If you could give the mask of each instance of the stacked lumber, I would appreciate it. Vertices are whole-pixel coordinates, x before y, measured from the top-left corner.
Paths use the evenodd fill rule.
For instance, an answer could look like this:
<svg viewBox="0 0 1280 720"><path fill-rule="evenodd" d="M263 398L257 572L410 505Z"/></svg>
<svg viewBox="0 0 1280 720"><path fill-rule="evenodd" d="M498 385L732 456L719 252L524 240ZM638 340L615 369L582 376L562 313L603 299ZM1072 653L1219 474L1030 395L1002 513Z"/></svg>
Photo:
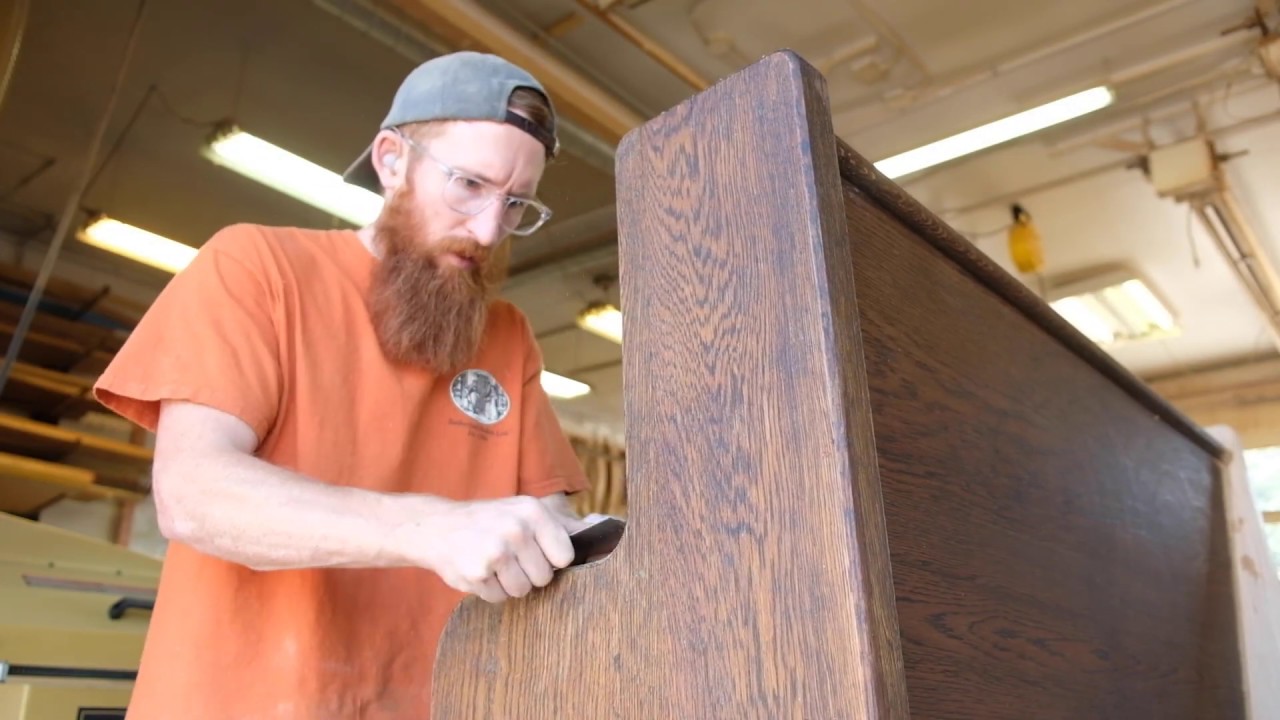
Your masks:
<svg viewBox="0 0 1280 720"><path fill-rule="evenodd" d="M141 442L145 434L138 429L128 442L74 427L89 414L109 412L92 397L93 384L145 311L145 305L113 294L110 287L94 288L60 278L50 278L14 366L0 396L0 511L35 519L44 508L63 499L107 499L129 505L145 496L152 454ZM0 263L0 340L8 352L36 276L26 268Z"/></svg>
<svg viewBox="0 0 1280 720"><path fill-rule="evenodd" d="M597 513L626 517L626 449L604 438L587 436L568 431L567 434L571 445L591 484L590 491L575 495L572 501L575 511L582 515Z"/></svg>

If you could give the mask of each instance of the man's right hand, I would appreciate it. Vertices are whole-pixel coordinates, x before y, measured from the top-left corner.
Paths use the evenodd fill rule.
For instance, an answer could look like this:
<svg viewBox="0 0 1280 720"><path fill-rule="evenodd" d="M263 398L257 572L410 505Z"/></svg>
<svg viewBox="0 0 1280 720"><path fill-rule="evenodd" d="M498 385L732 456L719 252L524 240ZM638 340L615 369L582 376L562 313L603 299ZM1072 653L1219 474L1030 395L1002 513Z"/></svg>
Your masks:
<svg viewBox="0 0 1280 720"><path fill-rule="evenodd" d="M436 572L450 587L494 603L525 596L535 587L543 587L550 583L555 570L570 565L574 554L568 530L542 502L533 497L519 496L509 498L463 502L433 499L434 511L403 526L396 536L399 552L415 564Z"/></svg>

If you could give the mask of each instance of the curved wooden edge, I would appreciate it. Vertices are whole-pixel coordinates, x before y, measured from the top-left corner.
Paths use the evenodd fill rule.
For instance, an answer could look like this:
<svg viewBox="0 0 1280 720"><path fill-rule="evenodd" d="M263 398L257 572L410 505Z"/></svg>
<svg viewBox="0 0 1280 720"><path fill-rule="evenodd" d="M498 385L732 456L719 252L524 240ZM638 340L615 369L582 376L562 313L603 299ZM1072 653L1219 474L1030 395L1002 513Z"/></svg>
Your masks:
<svg viewBox="0 0 1280 720"><path fill-rule="evenodd" d="M1213 437L1170 404L1043 302L1041 298L1002 268L898 185L879 172L872 164L837 137L838 162L841 177L882 207L988 288L1117 385L1162 420L1186 436L1218 460L1224 460L1229 453Z"/></svg>

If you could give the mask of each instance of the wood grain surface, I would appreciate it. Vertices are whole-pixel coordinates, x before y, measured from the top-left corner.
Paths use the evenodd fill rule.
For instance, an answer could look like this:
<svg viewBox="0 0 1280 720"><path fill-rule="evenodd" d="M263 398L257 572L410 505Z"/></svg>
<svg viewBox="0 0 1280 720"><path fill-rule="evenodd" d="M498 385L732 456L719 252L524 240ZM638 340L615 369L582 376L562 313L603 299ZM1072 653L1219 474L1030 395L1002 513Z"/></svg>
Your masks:
<svg viewBox="0 0 1280 720"><path fill-rule="evenodd" d="M619 151L618 172L622 300L627 309L624 346L630 526L619 547L605 561L569 570L549 590L498 609L469 600L456 612L442 639L434 685L436 720L576 718L906 718L907 709L864 374L858 346L857 314L831 121L820 76L790 53L779 53L716 85L630 134Z"/></svg>
<svg viewBox="0 0 1280 720"><path fill-rule="evenodd" d="M1228 587L1217 462L1194 435L1172 424L1042 326L876 204L856 186L845 186L862 330L912 715L924 718L1241 718L1231 666L1234 633Z"/></svg>

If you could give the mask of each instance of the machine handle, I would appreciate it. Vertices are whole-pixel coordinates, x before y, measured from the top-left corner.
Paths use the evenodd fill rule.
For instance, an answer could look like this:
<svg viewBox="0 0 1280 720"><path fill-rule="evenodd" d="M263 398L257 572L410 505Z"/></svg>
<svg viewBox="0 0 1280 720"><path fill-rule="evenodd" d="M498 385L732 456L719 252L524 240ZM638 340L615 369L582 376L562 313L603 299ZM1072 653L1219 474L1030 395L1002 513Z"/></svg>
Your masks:
<svg viewBox="0 0 1280 720"><path fill-rule="evenodd" d="M142 609L150 611L154 609L154 599L146 598L128 597L124 597L112 604L108 611L109 617L114 620L120 619L128 609Z"/></svg>
<svg viewBox="0 0 1280 720"><path fill-rule="evenodd" d="M13 664L0 660L0 683L6 682L12 677L33 677L48 678L114 680L136 681L137 674L136 670L96 668Z"/></svg>

